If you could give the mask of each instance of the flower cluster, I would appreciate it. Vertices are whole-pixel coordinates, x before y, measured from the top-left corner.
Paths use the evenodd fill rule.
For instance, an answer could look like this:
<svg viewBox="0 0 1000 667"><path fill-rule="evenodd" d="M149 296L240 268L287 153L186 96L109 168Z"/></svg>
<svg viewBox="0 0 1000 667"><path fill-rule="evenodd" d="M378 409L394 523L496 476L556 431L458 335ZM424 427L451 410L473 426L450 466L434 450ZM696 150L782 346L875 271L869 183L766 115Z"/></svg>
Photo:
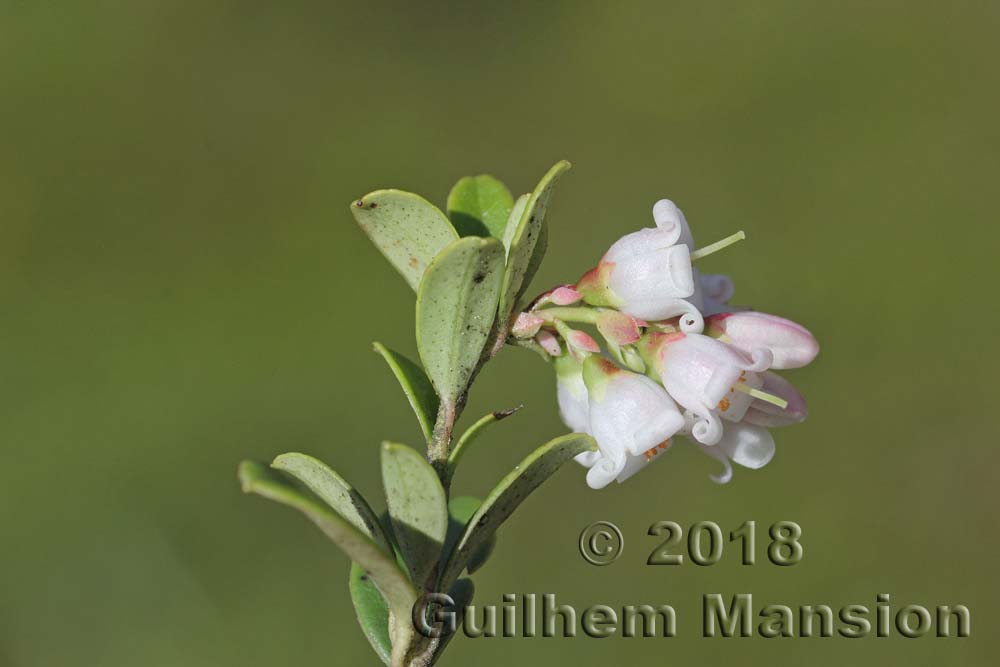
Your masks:
<svg viewBox="0 0 1000 667"><path fill-rule="evenodd" d="M760 468L772 460L775 444L769 429L802 421L807 416L804 398L788 381L771 371L803 367L818 354L818 342L803 326L779 317L727 305L735 290L728 276L701 274L692 263L745 237L742 232L697 250L686 219L675 203L663 198L653 206L654 227L633 232L616 241L598 263L574 285L564 285L540 295L516 320L511 334L526 344L535 343L555 359L558 405L568 428L594 436L599 450L578 455L577 461L588 468L587 483L595 489L629 478L668 450L674 438L682 435L725 466L712 480L724 484L732 478L732 461L747 468ZM573 324L589 326L605 344L603 350L593 335Z"/></svg>

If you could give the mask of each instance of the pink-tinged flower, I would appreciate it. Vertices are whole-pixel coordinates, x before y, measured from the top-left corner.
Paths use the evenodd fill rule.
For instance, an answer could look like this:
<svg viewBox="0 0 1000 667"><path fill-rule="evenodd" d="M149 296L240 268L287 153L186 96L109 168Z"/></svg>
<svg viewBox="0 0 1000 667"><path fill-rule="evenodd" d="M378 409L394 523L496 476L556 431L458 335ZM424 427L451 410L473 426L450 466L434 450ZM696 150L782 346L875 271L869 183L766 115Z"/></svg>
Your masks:
<svg viewBox="0 0 1000 667"><path fill-rule="evenodd" d="M689 247L677 243L681 228L675 226L671 229L644 229L624 236L611 246L596 268L584 275L575 287L588 304L614 307L632 316L646 320L660 320L697 311L686 299L694 293L694 284Z"/></svg>
<svg viewBox="0 0 1000 667"><path fill-rule="evenodd" d="M694 422L691 426L691 433L697 441L707 445L715 445L722 436L721 418L738 422L749 408L752 401L746 390L760 388L764 382L757 374L769 367L772 357L767 349L755 351L754 358L749 359L736 349L708 336L679 333L653 334L646 345L651 353L653 365L669 395L694 416Z"/></svg>
<svg viewBox="0 0 1000 667"><path fill-rule="evenodd" d="M650 378L622 369L603 357L591 356L584 361L583 376L588 393L590 434L596 439L601 455L587 473L587 484L596 489L602 488L622 475L630 461L629 456L640 456L664 443L684 426L684 419L666 391Z"/></svg>
<svg viewBox="0 0 1000 667"><path fill-rule="evenodd" d="M808 413L805 398L793 385L782 377L772 372L766 372L762 374L763 380L763 391L787 401L787 406L782 408L765 401L757 399L753 400L742 421L768 428L784 426L802 422L806 419Z"/></svg>
<svg viewBox="0 0 1000 667"><path fill-rule="evenodd" d="M737 313L724 313L708 317L706 333L752 356L762 349L768 350L773 358L772 367L778 369L798 368L807 365L815 358L819 350L818 343L810 332L799 324L783 318L759 312L746 311Z"/></svg>
<svg viewBox="0 0 1000 667"><path fill-rule="evenodd" d="M709 476L712 480L720 484L728 483L732 477L732 462L750 469L759 469L771 461L775 452L775 444L773 438L766 428L743 422L732 424L726 424L722 436L715 446L698 445L700 449L708 455L720 461L724 467L722 473Z"/></svg>

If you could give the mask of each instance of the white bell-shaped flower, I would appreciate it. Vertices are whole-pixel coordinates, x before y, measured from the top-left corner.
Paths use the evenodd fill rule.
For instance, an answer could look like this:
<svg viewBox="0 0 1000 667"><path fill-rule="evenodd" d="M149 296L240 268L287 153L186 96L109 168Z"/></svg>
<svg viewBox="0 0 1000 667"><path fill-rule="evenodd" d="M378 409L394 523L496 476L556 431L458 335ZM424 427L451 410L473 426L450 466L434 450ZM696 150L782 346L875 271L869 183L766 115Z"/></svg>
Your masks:
<svg viewBox="0 0 1000 667"><path fill-rule="evenodd" d="M770 353L766 349L755 351L754 359L749 359L737 350L715 339L698 334L673 333L655 335L649 340L653 365L667 391L674 400L693 414L695 420L690 432L697 441L707 445L715 445L722 436L721 415L731 420L739 420L750 406L750 401L736 395L747 393L736 385L747 384L749 388L759 388L763 382L754 375L767 369L771 361Z"/></svg>
<svg viewBox="0 0 1000 667"><path fill-rule="evenodd" d="M659 384L647 377L620 368L607 359L595 355L588 357L584 363L583 375L589 398L589 420L590 434L596 439L601 455L587 474L587 483L593 488L602 488L621 475L632 457L645 457L645 453L664 443L684 426L684 418L668 394Z"/></svg>
<svg viewBox="0 0 1000 667"><path fill-rule="evenodd" d="M697 313L697 309L686 299L694 293L694 277L688 245L678 242L681 229L676 225L673 229L649 228L628 234L612 245L597 267L583 276L576 287L587 303L600 306L611 306L639 319L655 321L690 313ZM702 319L699 312L697 320L700 328Z"/></svg>

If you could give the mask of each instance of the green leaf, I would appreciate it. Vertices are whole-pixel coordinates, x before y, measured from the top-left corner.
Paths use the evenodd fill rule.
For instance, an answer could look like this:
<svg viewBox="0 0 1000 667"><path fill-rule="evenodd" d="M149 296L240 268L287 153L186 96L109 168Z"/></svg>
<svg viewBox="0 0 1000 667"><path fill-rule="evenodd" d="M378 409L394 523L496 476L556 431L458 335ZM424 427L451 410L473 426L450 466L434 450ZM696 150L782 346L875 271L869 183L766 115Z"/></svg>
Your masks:
<svg viewBox="0 0 1000 667"><path fill-rule="evenodd" d="M288 453L277 456L270 466L287 473L298 480L356 528L373 540L388 553L393 552L390 543L382 529L378 518L362 495L324 463L308 455L297 453Z"/></svg>
<svg viewBox="0 0 1000 667"><path fill-rule="evenodd" d="M570 163L564 160L554 165L543 177L530 196L511 239L504 276L499 307L500 316L504 322L510 315L517 301L526 289L541 262L547 242L547 233L545 229L545 214L552 189L557 178L570 167Z"/></svg>
<svg viewBox="0 0 1000 667"><path fill-rule="evenodd" d="M506 250L509 253L510 248L527 204L532 195L523 193L516 201L508 217L502 239Z"/></svg>
<svg viewBox="0 0 1000 667"><path fill-rule="evenodd" d="M359 624L372 647L384 664L389 665L392 648L388 627L389 613L388 607L378 589L362 567L352 561L349 582L349 591L357 616Z"/></svg>
<svg viewBox="0 0 1000 667"><path fill-rule="evenodd" d="M444 553L449 555L464 533L469 521L482 504L481 499L470 496L458 496L450 499L448 504L450 519ZM496 544L496 536L494 533L470 558L467 565L468 574L472 574L484 565L492 554Z"/></svg>
<svg viewBox="0 0 1000 667"><path fill-rule="evenodd" d="M442 573L441 582L443 588L455 580L470 561L471 556L491 538L499 527L528 496L543 482L560 468L564 463L580 453L596 449L596 444L590 436L573 432L550 441L530 454L491 491L482 505L471 518L457 546L451 553Z"/></svg>
<svg viewBox="0 0 1000 667"><path fill-rule="evenodd" d="M404 445L386 442L382 446L382 472L387 501L395 536L413 581L422 586L426 582L440 556L447 535L448 521L446 494L435 471L417 451Z"/></svg>
<svg viewBox="0 0 1000 667"><path fill-rule="evenodd" d="M490 413L481 418L472 425L462 434L457 443L452 450L448 460L449 470L453 474L457 467L468 446L472 443L485 428L512 415L522 408L523 404L516 407Z"/></svg>
<svg viewBox="0 0 1000 667"><path fill-rule="evenodd" d="M504 229L514 201L509 189L500 181L491 175L468 176L459 180L449 194L447 202L448 217L461 237L472 236L503 238Z"/></svg>
<svg viewBox="0 0 1000 667"><path fill-rule="evenodd" d="M470 579L464 578L456 581L454 585L449 589L448 593L454 602L454 607L448 610L455 613L457 618L456 632L454 633L442 636L441 643L435 653L440 654L451 640L459 631L464 623L465 616L464 609L471 604L474 596L475 588L474 582Z"/></svg>
<svg viewBox="0 0 1000 667"><path fill-rule="evenodd" d="M420 366L406 357L386 347L376 341L373 345L374 350L384 358L401 386L417 418L426 440L430 442L435 421L439 406L439 400L430 381Z"/></svg>
<svg viewBox="0 0 1000 667"><path fill-rule="evenodd" d="M351 210L357 222L376 246L415 291L418 287L423 273L436 255L459 236L445 215L436 207L418 195L392 189L375 191L352 203Z"/></svg>
<svg viewBox="0 0 1000 667"><path fill-rule="evenodd" d="M408 618L417 594L409 579L398 565L394 557L346 519L328 506L312 492L298 487L286 476L258 462L245 461L240 464L239 475L244 492L257 494L296 509L303 513L352 559L368 572L371 579L382 593L394 615L399 618Z"/></svg>
<svg viewBox="0 0 1000 667"><path fill-rule="evenodd" d="M416 337L421 360L442 402L452 408L464 391L477 365L495 318L503 267L503 246L498 240L469 237L454 242L438 255L428 268L418 290L416 309Z"/></svg>

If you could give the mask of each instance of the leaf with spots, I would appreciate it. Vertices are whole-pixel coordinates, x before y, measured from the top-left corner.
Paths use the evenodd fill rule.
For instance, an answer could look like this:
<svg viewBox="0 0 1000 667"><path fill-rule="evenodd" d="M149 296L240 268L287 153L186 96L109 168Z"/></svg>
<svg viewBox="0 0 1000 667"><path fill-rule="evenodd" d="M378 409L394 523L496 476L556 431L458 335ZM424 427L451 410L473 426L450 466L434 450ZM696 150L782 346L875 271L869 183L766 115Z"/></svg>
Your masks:
<svg viewBox="0 0 1000 667"><path fill-rule="evenodd" d="M435 471L419 452L405 445L385 442L382 447L382 473L388 508L395 537L413 581L422 586L426 582L438 560L446 538L448 526L447 496Z"/></svg>
<svg viewBox="0 0 1000 667"><path fill-rule="evenodd" d="M429 266L418 290L416 308L416 338L421 361L437 392L445 409L454 410L475 369L494 322L502 275L504 253L500 241L490 238L467 237L454 242L439 254Z"/></svg>
<svg viewBox="0 0 1000 667"><path fill-rule="evenodd" d="M572 433L550 441L530 454L494 488L469 520L462 535L443 569L441 579L442 588L450 585L470 563L474 555L493 538L498 528L530 494L564 464L579 453L596 450L596 443L589 435Z"/></svg>
<svg viewBox="0 0 1000 667"><path fill-rule="evenodd" d="M503 238L504 229L514 201L509 189L500 181L491 175L468 176L459 180L449 194L447 202L448 217L461 237L472 236Z"/></svg>
<svg viewBox="0 0 1000 667"><path fill-rule="evenodd" d="M244 461L239 468L239 477L244 492L258 495L299 510L315 524L350 558L366 570L388 604L394 615L400 618L407 618L418 595L409 579L399 566L394 555L380 546L361 530L327 505L311 491L298 486L287 476L258 462Z"/></svg>
<svg viewBox="0 0 1000 667"><path fill-rule="evenodd" d="M435 256L449 244L457 239L458 235L446 216L436 207L418 195L402 191L389 189L374 191L355 201L350 208L357 222L376 246L413 289L417 289L424 272Z"/></svg>
<svg viewBox="0 0 1000 667"><path fill-rule="evenodd" d="M349 592L355 609L359 624L372 647L384 664L389 665L392 648L388 626L389 614L388 606L377 588L363 568L356 563L352 562L349 581Z"/></svg>
<svg viewBox="0 0 1000 667"><path fill-rule="evenodd" d="M570 163L564 160L554 165L543 177L525 203L524 210L511 236L505 272L503 278L499 308L499 314L503 322L507 321L517 301L527 288L530 282L541 263L547 243L547 232L545 226L545 214L554 184L560 175L570 168Z"/></svg>

